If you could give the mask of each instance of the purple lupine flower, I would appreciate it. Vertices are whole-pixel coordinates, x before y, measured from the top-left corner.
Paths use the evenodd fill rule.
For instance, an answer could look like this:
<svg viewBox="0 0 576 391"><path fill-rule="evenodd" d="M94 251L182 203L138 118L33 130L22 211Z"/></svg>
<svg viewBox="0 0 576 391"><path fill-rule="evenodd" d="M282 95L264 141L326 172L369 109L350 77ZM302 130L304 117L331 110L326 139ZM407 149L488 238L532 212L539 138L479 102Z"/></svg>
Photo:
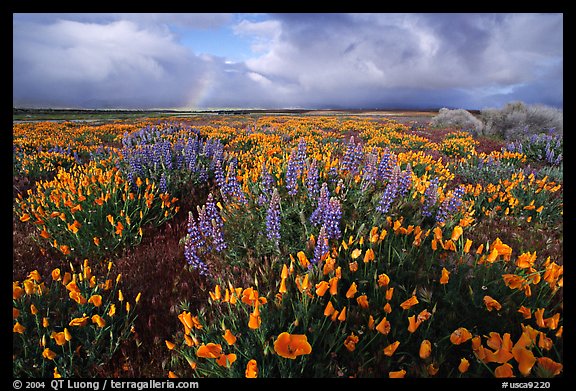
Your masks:
<svg viewBox="0 0 576 391"><path fill-rule="evenodd" d="M318 197L320 189L318 181L319 179L319 173L317 165L317 160L313 159L309 166L306 178L306 185L309 197L310 198L314 198Z"/></svg>
<svg viewBox="0 0 576 391"><path fill-rule="evenodd" d="M363 172L362 182L363 182L362 186L362 190L365 191L372 185L375 183L377 175L377 169L376 165L378 157L376 153L373 152L366 156Z"/></svg>
<svg viewBox="0 0 576 391"><path fill-rule="evenodd" d="M214 249L218 252L220 252L227 248L227 245L224 239L224 236L223 231L221 226L217 225L215 220L213 218L212 223L212 237L214 245Z"/></svg>
<svg viewBox="0 0 576 391"><path fill-rule="evenodd" d="M287 169L285 179L286 183L286 187L288 190L288 194L293 195L297 195L297 188L298 168L297 155L297 151L293 149L289 157Z"/></svg>
<svg viewBox="0 0 576 391"><path fill-rule="evenodd" d="M465 192L465 188L461 185L455 189L451 197L447 197L442 203L439 208L436 215L436 221L441 223L446 221L446 219L455 213L462 203L462 198Z"/></svg>
<svg viewBox="0 0 576 391"><path fill-rule="evenodd" d="M387 150L384 154L378 168L378 178L385 182L390 182L394 170L397 165L397 156L393 153Z"/></svg>
<svg viewBox="0 0 576 391"><path fill-rule="evenodd" d="M327 207L324 212L323 225L325 227L326 235L328 239L339 239L342 235L339 226L340 221L342 214L341 205L338 199L334 197L332 197L329 202Z"/></svg>
<svg viewBox="0 0 576 391"><path fill-rule="evenodd" d="M280 237L280 197L276 188L273 191L269 207L267 211L266 222L266 235L268 239L274 242L276 246L278 246Z"/></svg>
<svg viewBox="0 0 576 391"><path fill-rule="evenodd" d="M325 226L322 226L319 233L314 251L314 257L310 263L316 264L320 262L322 258L325 254L329 253L330 249L328 243L328 239Z"/></svg>
<svg viewBox="0 0 576 391"><path fill-rule="evenodd" d="M411 167L412 166L408 163L406 168L403 172L401 176L399 181L398 194L400 197L404 197L406 195L412 184L412 177L413 173Z"/></svg>
<svg viewBox="0 0 576 391"><path fill-rule="evenodd" d="M310 221L314 226L321 225L323 221L323 217L325 213L325 211L328 206L330 197L330 193L327 186L327 183L324 182L320 190L320 194L318 198L318 202L317 207L313 212L310 217Z"/></svg>
<svg viewBox="0 0 576 391"><path fill-rule="evenodd" d="M399 166L396 165L393 170L389 180L387 184L383 194L376 209L379 213L384 214L388 213L393 202L396 198L398 194L399 190L399 179L398 181L400 171Z"/></svg>
<svg viewBox="0 0 576 391"><path fill-rule="evenodd" d="M261 192L258 197L257 201L260 206L268 203L270 199L273 187L275 183L273 178L267 168L267 167L264 161L262 164L260 178Z"/></svg>
<svg viewBox="0 0 576 391"><path fill-rule="evenodd" d="M221 190L225 187L225 181L224 174L222 169L222 165L220 160L216 160L214 170L215 179L216 183Z"/></svg>
<svg viewBox="0 0 576 391"><path fill-rule="evenodd" d="M223 226L224 222L218 211L218 210L211 192L210 194L209 192L205 206L206 208L206 214L208 219L211 220L215 220L218 226L221 227Z"/></svg>
<svg viewBox="0 0 576 391"><path fill-rule="evenodd" d="M236 198L240 202L244 204L249 203L237 179L236 164L236 157L230 161L227 174L225 188L223 189L223 193L232 198Z"/></svg>
<svg viewBox="0 0 576 391"><path fill-rule="evenodd" d="M422 213L423 216L427 217L431 217L432 213L431 209L436 203L438 195L438 187L439 181L437 177L431 181L424 194L424 199L425 197Z"/></svg>
<svg viewBox="0 0 576 391"><path fill-rule="evenodd" d="M197 254L201 252L205 245L205 241L199 231L191 211L189 213L187 232L188 232L186 237L184 251L185 260L197 270L202 275L209 275L209 270L207 266Z"/></svg>
<svg viewBox="0 0 576 391"><path fill-rule="evenodd" d="M361 143L355 144L354 138L355 137L351 136L344 155L342 160L340 168L342 172L347 172L351 175L356 175L359 170L359 166L362 160L363 155L363 151Z"/></svg>
<svg viewBox="0 0 576 391"><path fill-rule="evenodd" d="M206 211L206 205L202 206L197 205L198 217L198 226L199 230L203 237L207 239L212 237L212 225L211 221L208 217ZM211 251L212 248L210 244L206 241L205 246L207 252Z"/></svg>
<svg viewBox="0 0 576 391"><path fill-rule="evenodd" d="M167 191L167 181L165 173L163 171L159 182L159 189L161 193L166 193Z"/></svg>
<svg viewBox="0 0 576 391"><path fill-rule="evenodd" d="M297 148L296 161L296 166L298 174L299 175L303 172L306 159L306 150L307 144L304 138L300 138L299 143Z"/></svg>

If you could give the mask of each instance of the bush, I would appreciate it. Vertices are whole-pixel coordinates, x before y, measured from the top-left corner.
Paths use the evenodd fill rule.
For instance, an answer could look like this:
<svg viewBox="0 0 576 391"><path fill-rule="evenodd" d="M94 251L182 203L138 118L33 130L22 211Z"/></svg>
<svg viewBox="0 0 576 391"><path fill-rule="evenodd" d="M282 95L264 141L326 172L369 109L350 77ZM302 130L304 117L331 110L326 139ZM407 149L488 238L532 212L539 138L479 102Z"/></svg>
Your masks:
<svg viewBox="0 0 576 391"><path fill-rule="evenodd" d="M543 105L527 105L522 102L512 102L507 104L501 109L483 109L481 112L481 118L484 123L483 131L485 135L497 136L507 140L525 139L535 134L542 133L548 133L563 134L563 111L559 109Z"/></svg>
<svg viewBox="0 0 576 391"><path fill-rule="evenodd" d="M431 126L440 127L455 127L469 132L477 136L482 130L483 126L482 122L465 109L458 109L452 110L445 108L441 108L438 115L433 118L430 123Z"/></svg>

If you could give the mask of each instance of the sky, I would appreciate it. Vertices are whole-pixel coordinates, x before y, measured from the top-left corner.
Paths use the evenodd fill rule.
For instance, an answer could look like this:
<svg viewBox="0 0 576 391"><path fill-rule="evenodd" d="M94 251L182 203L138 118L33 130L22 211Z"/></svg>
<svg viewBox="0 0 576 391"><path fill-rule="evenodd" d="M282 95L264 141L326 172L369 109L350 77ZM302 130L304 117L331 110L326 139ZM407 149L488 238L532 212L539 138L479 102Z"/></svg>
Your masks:
<svg viewBox="0 0 576 391"><path fill-rule="evenodd" d="M506 14L440 13L420 14L361 13L357 14L230 14L86 13L82 14L14 13L13 18L13 107L121 109L187 109L252 108L267 109L290 108L319 109L426 109L443 107L473 109L502 106L514 100L563 108L563 14Z"/></svg>

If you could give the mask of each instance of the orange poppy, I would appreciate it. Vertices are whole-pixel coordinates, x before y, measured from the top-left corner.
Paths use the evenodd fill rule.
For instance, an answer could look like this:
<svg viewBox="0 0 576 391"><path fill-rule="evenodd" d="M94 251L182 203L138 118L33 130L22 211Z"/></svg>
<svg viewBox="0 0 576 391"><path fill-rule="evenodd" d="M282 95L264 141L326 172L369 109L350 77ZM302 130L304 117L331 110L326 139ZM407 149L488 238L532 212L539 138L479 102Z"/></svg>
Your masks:
<svg viewBox="0 0 576 391"><path fill-rule="evenodd" d="M354 249L351 254L351 258L353 259L357 259L362 253L362 250L360 249Z"/></svg>
<svg viewBox="0 0 576 391"><path fill-rule="evenodd" d="M400 343L399 341L395 341L395 342L389 345L384 348L384 353L386 356L391 357L394 353L398 347Z"/></svg>
<svg viewBox="0 0 576 391"><path fill-rule="evenodd" d="M258 305L256 305L254 310L250 315L249 323L248 324L249 328L253 329L257 329L260 327L261 323L261 318L259 314Z"/></svg>
<svg viewBox="0 0 576 391"><path fill-rule="evenodd" d="M168 378L178 378L178 377L173 371L169 371L168 374Z"/></svg>
<svg viewBox="0 0 576 391"><path fill-rule="evenodd" d="M512 350L513 357L518 363L518 368L522 375L527 376L530 374L532 368L536 362L536 358L534 356L532 352L524 347L519 346L515 346Z"/></svg>
<svg viewBox="0 0 576 391"><path fill-rule="evenodd" d="M394 288L392 287L390 288L388 288L385 295L385 299L388 301L390 301L392 298L394 292Z"/></svg>
<svg viewBox="0 0 576 391"><path fill-rule="evenodd" d="M100 307L102 304L102 296L100 295L93 295L88 299L88 303L90 303L97 307Z"/></svg>
<svg viewBox="0 0 576 391"><path fill-rule="evenodd" d="M330 288L329 291L332 296L336 295L337 293L337 286L339 278L340 277L334 276L329 281Z"/></svg>
<svg viewBox="0 0 576 391"><path fill-rule="evenodd" d="M432 347L431 342L428 340L423 340L421 343L419 351L419 355L421 359L425 359L429 357L431 355L431 351Z"/></svg>
<svg viewBox="0 0 576 391"><path fill-rule="evenodd" d="M379 323L376 327L376 330L382 334L386 335L390 332L391 328L391 323L384 317Z"/></svg>
<svg viewBox="0 0 576 391"><path fill-rule="evenodd" d="M406 374L406 372L405 370L402 370L398 371L390 371L389 374L389 378L404 378Z"/></svg>
<svg viewBox="0 0 576 391"><path fill-rule="evenodd" d="M57 345L60 346L64 345L66 342L65 336L64 332L57 332L59 333L53 332L50 337L54 339Z"/></svg>
<svg viewBox="0 0 576 391"><path fill-rule="evenodd" d="M545 327L550 328L548 329L555 330L558 326L558 325L560 318L560 314L558 313L557 312L554 316L544 319L544 323Z"/></svg>
<svg viewBox="0 0 576 391"><path fill-rule="evenodd" d="M17 321L14 325L13 327L13 331L14 333L18 333L23 334L26 329L26 327L22 325Z"/></svg>
<svg viewBox="0 0 576 391"><path fill-rule="evenodd" d="M24 289L21 288L17 283L13 283L13 300L18 300L24 293Z"/></svg>
<svg viewBox="0 0 576 391"><path fill-rule="evenodd" d="M89 317L83 316L85 317L80 318L76 318L72 319L69 323L69 326L75 326L82 327L87 325Z"/></svg>
<svg viewBox="0 0 576 391"><path fill-rule="evenodd" d="M219 358L215 362L220 366L225 367L229 367L232 363L236 361L237 357L236 354L232 353L230 354L221 354Z"/></svg>
<svg viewBox="0 0 576 391"><path fill-rule="evenodd" d="M470 365L469 361L465 358L461 358L460 363L458 367L458 369L460 373L464 373L468 371Z"/></svg>
<svg viewBox="0 0 576 391"><path fill-rule="evenodd" d="M486 295L483 299L484 302L487 310L490 312L494 309L498 311L502 308L501 304L490 296Z"/></svg>
<svg viewBox="0 0 576 391"><path fill-rule="evenodd" d="M245 377L248 378L257 378L258 372L257 361L253 359L251 359L247 364L245 372Z"/></svg>
<svg viewBox="0 0 576 391"><path fill-rule="evenodd" d="M349 265L349 270L352 272L356 272L358 269L358 265L357 261L353 261L355 262L350 262Z"/></svg>
<svg viewBox="0 0 576 391"><path fill-rule="evenodd" d="M311 353L312 349L311 345L308 343L306 335L290 334L286 332L282 332L277 338L274 343L274 349L276 353L282 357L290 359L295 359L297 356L309 354Z"/></svg>
<svg viewBox="0 0 576 391"><path fill-rule="evenodd" d="M374 327L375 323L374 319L372 315L369 316L368 324L368 328L371 330L373 330L375 326Z"/></svg>
<svg viewBox="0 0 576 391"><path fill-rule="evenodd" d="M351 352L355 350L355 347L359 340L359 337L355 335L352 333L351 335L347 336L346 340L344 341L344 345L347 349L347 350Z"/></svg>
<svg viewBox="0 0 576 391"><path fill-rule="evenodd" d="M106 323L106 322L100 315L94 314L91 319L93 323L94 323L98 325L98 327L102 328L105 327Z"/></svg>
<svg viewBox="0 0 576 391"><path fill-rule="evenodd" d="M175 343L171 342L172 341L165 340L165 343L167 347L169 350L173 350L175 347L176 346Z"/></svg>
<svg viewBox="0 0 576 391"><path fill-rule="evenodd" d="M392 312L392 308L390 304L388 303L386 303L383 308L384 312L386 312L388 314Z"/></svg>
<svg viewBox="0 0 576 391"><path fill-rule="evenodd" d="M471 333L466 329L467 328L461 327L457 329L451 334L450 339L451 343L455 345L459 345L473 338L472 337Z"/></svg>
<svg viewBox="0 0 576 391"><path fill-rule="evenodd" d="M450 272L445 268L443 266L442 271L442 272L440 280L440 284L447 284L449 281Z"/></svg>
<svg viewBox="0 0 576 391"><path fill-rule="evenodd" d="M366 252L364 258L364 263L367 263L374 260L375 258L375 254L372 248L369 248Z"/></svg>
<svg viewBox="0 0 576 391"><path fill-rule="evenodd" d="M76 302L82 305L86 303L87 301L81 294L81 293L76 291L72 291L69 293L69 297Z"/></svg>
<svg viewBox="0 0 576 391"><path fill-rule="evenodd" d="M344 306L337 319L341 322L343 322L346 318L346 306Z"/></svg>
<svg viewBox="0 0 576 391"><path fill-rule="evenodd" d="M539 308L534 312L535 320L536 318L536 323L539 327L544 328L545 326L543 317L545 308Z"/></svg>
<svg viewBox="0 0 576 391"><path fill-rule="evenodd" d="M356 298L358 305L362 308L367 309L369 306L367 295L362 295Z"/></svg>
<svg viewBox="0 0 576 391"><path fill-rule="evenodd" d="M306 268L308 267L310 263L305 254L303 251L301 251L297 253L297 257L303 267Z"/></svg>
<svg viewBox="0 0 576 391"><path fill-rule="evenodd" d="M511 365L509 363L505 363L495 368L494 373L495 377L498 378L509 378L514 377L513 373L513 369Z"/></svg>
<svg viewBox="0 0 576 391"><path fill-rule="evenodd" d="M350 286L347 292L346 293L346 298L353 298L354 296L357 292L357 286L355 282L353 282Z"/></svg>
<svg viewBox="0 0 576 391"><path fill-rule="evenodd" d="M324 316L329 316L333 314L335 310L335 309L330 301L329 300L325 308L324 312Z"/></svg>
<svg viewBox="0 0 576 391"><path fill-rule="evenodd" d="M390 279L387 274L383 273L378 276L378 285L379 287L383 287L387 286L390 282Z"/></svg>
<svg viewBox="0 0 576 391"><path fill-rule="evenodd" d="M20 313L20 311L16 308L13 307L13 319L15 319L19 317Z"/></svg>
<svg viewBox="0 0 576 391"><path fill-rule="evenodd" d="M523 269L533 267L534 263L536 259L536 253L535 251L532 255L529 251L520 255L519 255L516 261L516 266Z"/></svg>
<svg viewBox="0 0 576 391"><path fill-rule="evenodd" d="M537 359L538 363L538 369L546 375L540 377L550 377L559 375L563 369L563 365L560 363L558 363L547 357L540 357Z"/></svg>
<svg viewBox="0 0 576 391"><path fill-rule="evenodd" d="M545 350L550 350L553 346L554 345L552 340L545 335L545 333L541 332L540 333L538 344L538 347Z"/></svg>
<svg viewBox="0 0 576 391"><path fill-rule="evenodd" d="M473 243L472 240L468 239L467 239L465 243L463 251L465 252L463 253L469 253L472 243Z"/></svg>
<svg viewBox="0 0 576 391"><path fill-rule="evenodd" d="M222 349L220 344L209 343L205 345L204 344L200 346L196 352L197 357L206 358L213 358L215 359L220 357L222 353Z"/></svg>
<svg viewBox="0 0 576 391"><path fill-rule="evenodd" d="M505 283L505 285L511 289L518 289L522 287L525 283L526 282L523 277L513 274L503 274L502 277Z"/></svg>
<svg viewBox="0 0 576 391"><path fill-rule="evenodd" d="M498 250L495 248L493 248L493 249L490 253L487 259L485 260L490 263L491 263L495 262L499 254Z"/></svg>
<svg viewBox="0 0 576 391"><path fill-rule="evenodd" d="M48 348L44 349L44 350L42 354L42 358L43 357L49 360L54 360L54 359L57 355L56 353L52 351Z"/></svg>
<svg viewBox="0 0 576 391"><path fill-rule="evenodd" d="M224 334L223 337L229 345L233 345L236 342L237 338L237 337L233 335L229 329L226 329Z"/></svg>
<svg viewBox="0 0 576 391"><path fill-rule="evenodd" d="M410 333L414 333L418 328L422 322L421 320L417 320L415 315L411 315L413 316L408 317L409 324L408 326L408 330Z"/></svg>
<svg viewBox="0 0 576 391"><path fill-rule="evenodd" d="M413 296L406 300L402 303L399 305L405 310L406 310L419 303L419 302L416 296Z"/></svg>
<svg viewBox="0 0 576 391"><path fill-rule="evenodd" d="M530 319L532 315L530 309L522 305L518 310L517 312L521 313L522 314L524 319Z"/></svg>

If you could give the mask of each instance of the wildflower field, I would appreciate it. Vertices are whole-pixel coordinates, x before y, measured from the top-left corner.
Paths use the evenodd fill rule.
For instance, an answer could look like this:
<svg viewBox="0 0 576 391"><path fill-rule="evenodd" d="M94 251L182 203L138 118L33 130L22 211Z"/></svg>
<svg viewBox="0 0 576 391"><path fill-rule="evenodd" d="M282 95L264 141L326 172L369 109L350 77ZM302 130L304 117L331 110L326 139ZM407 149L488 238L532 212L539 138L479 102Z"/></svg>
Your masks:
<svg viewBox="0 0 576 391"><path fill-rule="evenodd" d="M336 377L543 378L563 375L563 136L546 132L513 141L474 135L465 129L428 127L392 120L383 116L246 114L242 115L200 115L184 118L127 120L96 124L80 122L42 122L13 124L13 376L18 377Z"/></svg>

